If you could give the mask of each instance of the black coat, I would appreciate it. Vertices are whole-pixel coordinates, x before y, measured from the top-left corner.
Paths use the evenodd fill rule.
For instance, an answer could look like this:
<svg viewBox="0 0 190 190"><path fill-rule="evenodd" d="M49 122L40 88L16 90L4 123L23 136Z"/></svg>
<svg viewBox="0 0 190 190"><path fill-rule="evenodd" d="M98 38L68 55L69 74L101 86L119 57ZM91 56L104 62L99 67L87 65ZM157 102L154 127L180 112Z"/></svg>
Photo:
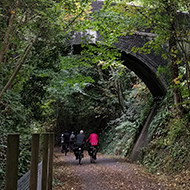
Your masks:
<svg viewBox="0 0 190 190"><path fill-rule="evenodd" d="M67 132L65 132L64 135L64 141L65 143L69 143L70 139L70 134Z"/></svg>
<svg viewBox="0 0 190 190"><path fill-rule="evenodd" d="M76 145L78 146L82 146L85 142L85 135L83 134L78 134L76 137Z"/></svg>

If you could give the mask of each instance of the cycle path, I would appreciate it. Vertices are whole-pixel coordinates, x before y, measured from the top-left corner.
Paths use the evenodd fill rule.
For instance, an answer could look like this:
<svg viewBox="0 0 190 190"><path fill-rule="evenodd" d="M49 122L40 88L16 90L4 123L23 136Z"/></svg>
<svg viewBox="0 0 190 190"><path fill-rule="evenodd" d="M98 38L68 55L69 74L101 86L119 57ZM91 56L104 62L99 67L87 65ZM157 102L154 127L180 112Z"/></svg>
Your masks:
<svg viewBox="0 0 190 190"><path fill-rule="evenodd" d="M135 164L129 162L125 159L118 159L106 156L98 153L96 163L90 163L90 158L85 150L84 154L84 158L82 160L82 165L79 165L72 152L69 152L67 156L61 153L57 150L54 154L54 190L65 190L63 189L72 190L172 190L164 184L164 180L160 181L157 177L146 172L139 166Z"/></svg>

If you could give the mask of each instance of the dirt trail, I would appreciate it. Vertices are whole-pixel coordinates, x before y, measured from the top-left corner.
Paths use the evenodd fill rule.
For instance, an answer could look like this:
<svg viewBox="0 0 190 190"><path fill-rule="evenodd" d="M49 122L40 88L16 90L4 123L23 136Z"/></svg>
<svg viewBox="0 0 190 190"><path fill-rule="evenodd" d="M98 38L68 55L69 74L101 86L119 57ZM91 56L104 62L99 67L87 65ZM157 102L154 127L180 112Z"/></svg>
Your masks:
<svg viewBox="0 0 190 190"><path fill-rule="evenodd" d="M84 158L82 161L82 165L79 165L72 152L69 152L67 156L61 153L57 147L54 152L54 186L53 190L167 190L171 189L164 184L164 180L162 180L156 176L147 173L139 166L122 159L115 159L98 153L96 163L94 164L90 163L90 159L86 151L84 154Z"/></svg>

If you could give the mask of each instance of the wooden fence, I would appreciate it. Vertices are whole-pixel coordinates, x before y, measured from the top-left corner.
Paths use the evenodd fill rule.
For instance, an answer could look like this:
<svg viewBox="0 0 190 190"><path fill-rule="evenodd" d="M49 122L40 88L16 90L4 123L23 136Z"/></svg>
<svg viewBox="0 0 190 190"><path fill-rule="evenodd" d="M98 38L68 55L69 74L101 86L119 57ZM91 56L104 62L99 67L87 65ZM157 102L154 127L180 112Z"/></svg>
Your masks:
<svg viewBox="0 0 190 190"><path fill-rule="evenodd" d="M39 190L52 190L53 165L53 156L54 138L54 134L52 133L45 133L41 135L43 136L42 160L42 170L43 171L39 172L39 143L40 135L38 134L32 134L31 156L30 172L25 175L29 177L29 182L28 187L26 187L22 190L36 190L40 188L38 187L42 188ZM18 168L19 146L19 134L8 134L7 147L7 152L6 173L5 186L5 190L17 190L18 184ZM41 176L38 175L40 174ZM40 178L40 183L39 181Z"/></svg>

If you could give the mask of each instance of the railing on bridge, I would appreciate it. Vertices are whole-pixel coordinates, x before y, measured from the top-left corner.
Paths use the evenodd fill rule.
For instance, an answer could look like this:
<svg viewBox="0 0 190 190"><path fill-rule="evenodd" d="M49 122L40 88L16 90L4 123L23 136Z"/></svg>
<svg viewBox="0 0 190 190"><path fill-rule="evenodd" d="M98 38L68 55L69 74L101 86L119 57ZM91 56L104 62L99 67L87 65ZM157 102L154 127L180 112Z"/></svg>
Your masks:
<svg viewBox="0 0 190 190"><path fill-rule="evenodd" d="M54 134L52 133L46 133L42 134L43 138L42 158L42 162L39 163L39 143L40 135L38 134L32 134L31 157L30 171L29 171L25 174L18 180L18 167L19 145L19 135L18 133L16 134L8 134L7 151L6 173L5 186L5 190L52 190L53 165L53 156L54 138Z"/></svg>

